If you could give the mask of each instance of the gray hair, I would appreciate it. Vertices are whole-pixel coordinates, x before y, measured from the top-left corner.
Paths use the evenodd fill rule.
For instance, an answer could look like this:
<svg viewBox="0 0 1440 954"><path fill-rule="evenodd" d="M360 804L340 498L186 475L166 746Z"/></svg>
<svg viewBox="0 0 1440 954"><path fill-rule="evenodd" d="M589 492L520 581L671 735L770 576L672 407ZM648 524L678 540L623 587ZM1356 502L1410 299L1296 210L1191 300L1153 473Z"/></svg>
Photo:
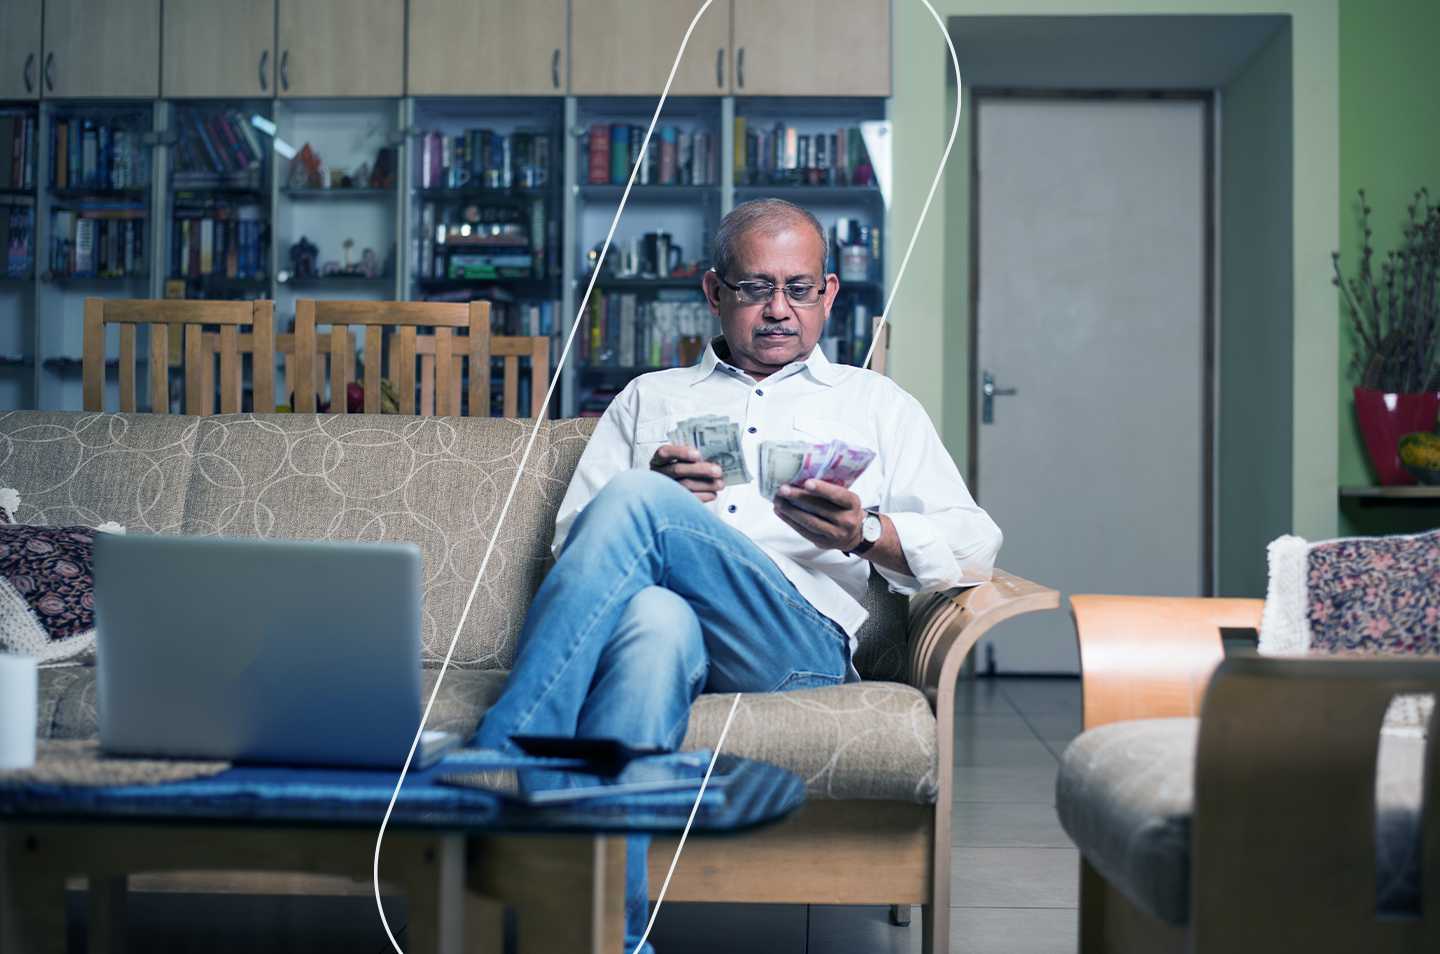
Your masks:
<svg viewBox="0 0 1440 954"><path fill-rule="evenodd" d="M722 218L713 240L714 266L719 275L728 277L735 263L738 245L743 235L756 230L771 234L781 231L786 226L800 221L814 229L823 251L821 267L824 272L828 258L829 244L825 229L813 214L797 204L778 198L761 198L740 203Z"/></svg>

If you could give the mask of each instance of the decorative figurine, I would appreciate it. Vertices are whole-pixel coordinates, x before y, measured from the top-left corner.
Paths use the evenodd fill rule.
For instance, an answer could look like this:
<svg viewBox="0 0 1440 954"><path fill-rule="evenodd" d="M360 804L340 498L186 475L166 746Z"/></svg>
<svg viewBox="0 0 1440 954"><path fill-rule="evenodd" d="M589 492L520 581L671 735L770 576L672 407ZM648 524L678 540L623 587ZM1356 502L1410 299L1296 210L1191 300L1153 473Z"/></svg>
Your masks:
<svg viewBox="0 0 1440 954"><path fill-rule="evenodd" d="M360 264L360 270L363 275L368 278L378 278L381 274L381 267L378 257L372 248L365 248L362 254Z"/></svg>
<svg viewBox="0 0 1440 954"><path fill-rule="evenodd" d="M347 274L353 272L350 258L351 249L355 246L355 242L353 238L345 238L342 243L342 271Z"/></svg>
<svg viewBox="0 0 1440 954"><path fill-rule="evenodd" d="M324 188L323 163L318 155L307 142L291 162L288 179L288 185L290 189Z"/></svg>
<svg viewBox="0 0 1440 954"><path fill-rule="evenodd" d="M289 258L291 265L292 277L299 278L315 277L317 272L318 248L303 236L289 248Z"/></svg>

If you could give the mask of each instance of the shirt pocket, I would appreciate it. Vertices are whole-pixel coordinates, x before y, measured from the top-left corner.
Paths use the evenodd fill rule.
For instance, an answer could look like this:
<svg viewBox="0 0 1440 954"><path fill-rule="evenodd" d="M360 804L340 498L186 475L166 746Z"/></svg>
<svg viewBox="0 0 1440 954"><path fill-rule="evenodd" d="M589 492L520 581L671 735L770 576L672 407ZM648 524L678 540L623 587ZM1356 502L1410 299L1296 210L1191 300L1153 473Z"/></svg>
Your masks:
<svg viewBox="0 0 1440 954"><path fill-rule="evenodd" d="M669 435L680 417L672 413L637 423L635 431L635 437L632 447L631 468L648 467L651 459L658 448L669 441Z"/></svg>
<svg viewBox="0 0 1440 954"><path fill-rule="evenodd" d="M875 436L850 422L811 413L796 413L792 420L793 439L821 443L836 439L842 440L855 447L867 448L877 452L877 456L849 489L859 496L863 507L883 507L882 490L884 485L882 465Z"/></svg>

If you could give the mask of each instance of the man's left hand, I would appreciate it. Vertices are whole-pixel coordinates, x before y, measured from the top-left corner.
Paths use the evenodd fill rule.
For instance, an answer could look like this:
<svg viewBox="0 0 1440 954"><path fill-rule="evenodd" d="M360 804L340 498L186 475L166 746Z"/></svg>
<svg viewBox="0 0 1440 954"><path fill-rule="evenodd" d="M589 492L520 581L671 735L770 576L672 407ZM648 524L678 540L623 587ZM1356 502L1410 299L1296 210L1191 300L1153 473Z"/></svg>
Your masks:
<svg viewBox="0 0 1440 954"><path fill-rule="evenodd" d="M774 502L774 513L810 542L823 549L851 550L862 542L861 527L866 514L859 497L844 487L824 481L812 479L806 481L803 487L782 485L777 492Z"/></svg>

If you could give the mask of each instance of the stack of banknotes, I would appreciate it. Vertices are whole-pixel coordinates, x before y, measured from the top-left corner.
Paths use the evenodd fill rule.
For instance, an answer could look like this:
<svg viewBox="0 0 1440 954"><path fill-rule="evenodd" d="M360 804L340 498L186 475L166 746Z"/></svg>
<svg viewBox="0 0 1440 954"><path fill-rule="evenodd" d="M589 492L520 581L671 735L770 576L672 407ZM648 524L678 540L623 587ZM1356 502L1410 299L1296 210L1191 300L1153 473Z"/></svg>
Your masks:
<svg viewBox="0 0 1440 954"><path fill-rule="evenodd" d="M770 500L782 484L802 485L807 479L816 479L849 488L875 457L875 451L852 446L841 440L824 442L763 441L759 448L759 492ZM705 461L721 465L723 480L727 486L749 483L753 479L747 468L741 448L741 431L738 423L721 415L700 415L679 422L669 434L670 443L697 448Z"/></svg>

